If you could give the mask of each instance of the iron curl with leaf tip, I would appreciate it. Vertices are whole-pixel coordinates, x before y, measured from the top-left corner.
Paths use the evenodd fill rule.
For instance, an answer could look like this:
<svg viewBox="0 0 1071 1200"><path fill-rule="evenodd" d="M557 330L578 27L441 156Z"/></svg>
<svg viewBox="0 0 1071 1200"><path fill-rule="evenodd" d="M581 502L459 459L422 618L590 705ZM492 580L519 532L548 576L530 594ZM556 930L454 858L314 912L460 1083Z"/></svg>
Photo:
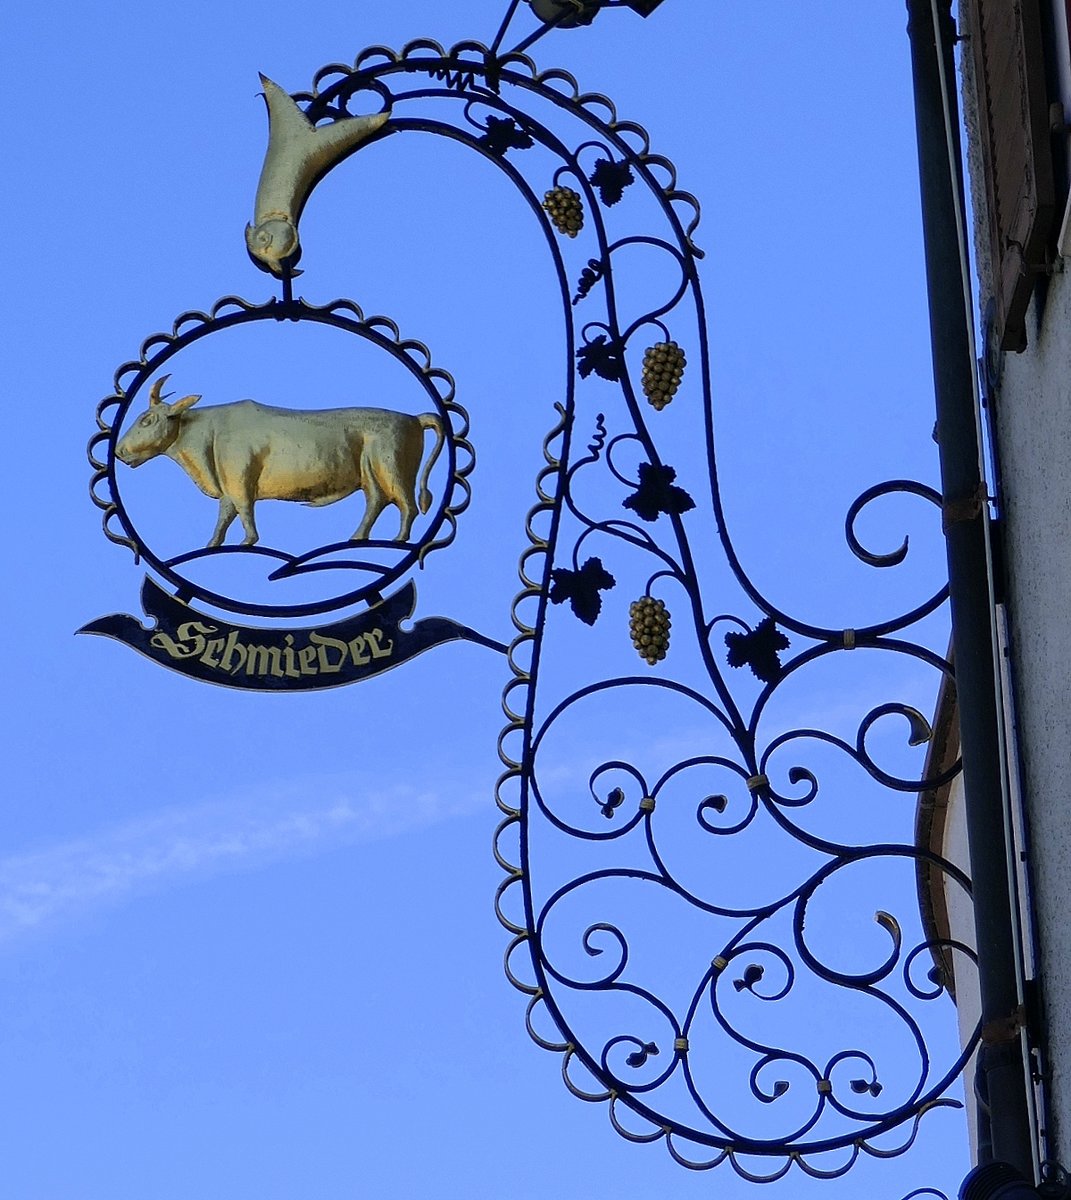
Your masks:
<svg viewBox="0 0 1071 1200"><path fill-rule="evenodd" d="M844 923L867 880L889 886L914 919L913 874L923 864L966 893L971 886L960 868L910 841L845 838L838 814L898 801L949 782L959 764L932 778L887 762L889 730L905 727L916 763L932 733L923 713L901 699L865 707L849 736L776 718L782 696L862 651L928 673L931 690L952 671L944 655L910 636L947 602L947 588L936 585L905 610L850 630L799 620L772 600L747 571L727 529L715 458L706 316L697 269L699 206L640 125L620 119L610 98L583 91L565 70L540 71L526 55L465 41L449 49L422 39L397 52L380 46L318 72L310 91L294 96L314 123L379 108L392 114L384 136L437 135L473 150L500 168L527 202L554 263L564 321L565 367L527 520L504 706L495 855L505 874L495 905L510 938L505 971L528 1000L527 1027L538 1044L560 1055L565 1084L578 1098L605 1104L614 1127L631 1142L663 1142L676 1162L699 1171L727 1162L745 1179L772 1182L795 1168L814 1178L838 1178L862 1157L891 1158L908 1150L928 1113L959 1104L948 1094L974 1048L954 1046L935 1062L931 1036L945 987L932 959L947 954L970 970L971 948L924 934L884 906L849 938ZM912 480L892 480L865 491L847 512L846 541L856 560L878 571L903 565L909 545L879 552L865 545L857 529L862 512L897 495L939 514L939 492ZM855 1028L874 1039L868 1050L847 1039ZM828 788L819 762L838 761Z"/></svg>

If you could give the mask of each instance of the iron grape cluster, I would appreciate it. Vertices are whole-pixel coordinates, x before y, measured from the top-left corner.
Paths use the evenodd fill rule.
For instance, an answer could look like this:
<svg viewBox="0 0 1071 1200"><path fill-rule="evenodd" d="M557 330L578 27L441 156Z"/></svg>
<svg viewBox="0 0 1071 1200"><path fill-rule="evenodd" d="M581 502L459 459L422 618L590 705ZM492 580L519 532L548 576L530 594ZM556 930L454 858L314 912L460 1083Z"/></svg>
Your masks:
<svg viewBox="0 0 1071 1200"><path fill-rule="evenodd" d="M666 657L669 644L671 620L663 600L644 596L630 604L630 633L633 644L639 654L652 667Z"/></svg>
<svg viewBox="0 0 1071 1200"><path fill-rule="evenodd" d="M558 186L547 191L544 198L543 207L548 213L553 224L560 233L571 238L575 238L584 225L584 212L580 195L570 187Z"/></svg>
<svg viewBox="0 0 1071 1200"><path fill-rule="evenodd" d="M643 392L652 406L659 412L668 404L676 393L682 379L686 363L685 353L675 341L655 343L645 351L641 379Z"/></svg>

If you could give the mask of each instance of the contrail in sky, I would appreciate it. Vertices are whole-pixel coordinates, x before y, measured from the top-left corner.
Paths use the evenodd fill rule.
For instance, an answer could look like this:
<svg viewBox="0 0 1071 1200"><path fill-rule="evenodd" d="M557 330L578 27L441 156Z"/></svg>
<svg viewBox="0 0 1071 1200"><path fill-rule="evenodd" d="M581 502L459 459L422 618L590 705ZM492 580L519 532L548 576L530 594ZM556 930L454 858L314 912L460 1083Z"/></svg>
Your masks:
<svg viewBox="0 0 1071 1200"><path fill-rule="evenodd" d="M185 877L212 874L308 855L329 847L384 839L476 812L490 802L486 796L467 795L450 799L404 786L359 795L353 781L335 778L328 780L303 780L266 797L262 792L190 807L170 809L107 828L94 835L53 845L37 852L0 859L0 944L30 930L93 906L118 902L131 895L180 882Z"/></svg>

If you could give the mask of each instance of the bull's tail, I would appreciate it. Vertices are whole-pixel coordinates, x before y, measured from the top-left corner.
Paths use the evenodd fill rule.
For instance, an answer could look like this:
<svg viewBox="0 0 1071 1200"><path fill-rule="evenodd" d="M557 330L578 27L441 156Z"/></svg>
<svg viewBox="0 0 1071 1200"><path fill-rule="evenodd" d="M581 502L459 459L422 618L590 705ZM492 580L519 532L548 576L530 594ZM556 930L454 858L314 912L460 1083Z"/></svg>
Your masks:
<svg viewBox="0 0 1071 1200"><path fill-rule="evenodd" d="M442 449L445 439L445 431L443 422L439 415L434 413L424 413L416 417L422 432L428 429L434 430L436 434L436 442L420 476L420 486L418 502L421 513L426 514L431 507L432 497L427 485L430 473Z"/></svg>

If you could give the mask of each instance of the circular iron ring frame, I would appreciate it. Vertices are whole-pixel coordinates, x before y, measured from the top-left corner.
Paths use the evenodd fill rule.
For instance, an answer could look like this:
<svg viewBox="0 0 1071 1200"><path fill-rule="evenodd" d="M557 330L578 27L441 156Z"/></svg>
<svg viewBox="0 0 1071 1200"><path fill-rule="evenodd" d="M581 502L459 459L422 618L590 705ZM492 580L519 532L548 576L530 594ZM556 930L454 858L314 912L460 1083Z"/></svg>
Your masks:
<svg viewBox="0 0 1071 1200"><path fill-rule="evenodd" d="M428 551L448 545L454 534L435 542L441 527L468 506L468 489L463 480L474 467L474 455L467 441L468 415L454 400L454 381L448 372L431 366L430 353L422 343L400 339L394 323L382 315L365 318L353 301L340 300L319 308L301 300L271 299L259 306L228 296L214 305L212 313L186 312L175 321L172 334L154 334L142 344L140 360L126 363L115 372L115 392L98 406L99 433L89 442L89 457L96 471L90 490L95 503L106 511L103 520L109 539L130 546L137 562L142 558L173 587L183 603L196 599L228 612L270 618L294 618L331 612L368 601L378 602L381 592L422 562ZM443 423L450 483L425 535L397 564L371 583L327 599L300 604L260 604L244 602L198 585L156 555L142 539L123 503L115 472L116 448L122 423L143 386L176 354L214 332L267 320L296 322L310 321L365 338L403 364L427 393ZM107 528L112 515L117 516L127 537L118 537ZM92 453L102 441L108 442L106 463L98 463ZM458 442L469 452L470 463L458 472ZM94 491L100 479L107 479L109 500L103 500ZM452 411L460 415L462 428L456 432L450 419ZM445 398L436 390L435 380L444 380L448 390ZM466 492L458 504L452 503L459 482ZM417 351L427 360L421 365L410 352ZM120 380L133 372L133 381L125 386ZM221 314L220 309L238 304L238 309ZM108 408L115 409L109 421L103 415ZM215 548L226 553L243 547ZM349 542L358 549L364 542Z"/></svg>

